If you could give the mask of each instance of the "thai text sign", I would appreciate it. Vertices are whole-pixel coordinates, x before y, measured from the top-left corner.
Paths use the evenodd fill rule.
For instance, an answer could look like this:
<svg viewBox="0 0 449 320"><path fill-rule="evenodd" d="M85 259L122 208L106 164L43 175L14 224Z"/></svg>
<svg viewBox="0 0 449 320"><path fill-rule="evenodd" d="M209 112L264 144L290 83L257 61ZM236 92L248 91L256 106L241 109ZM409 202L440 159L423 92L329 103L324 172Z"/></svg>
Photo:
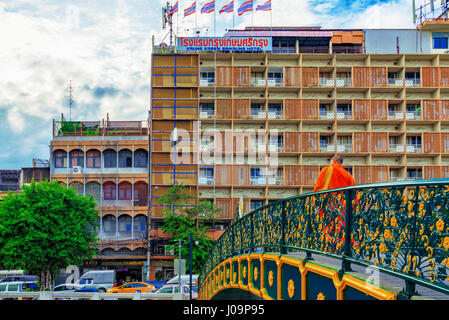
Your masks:
<svg viewBox="0 0 449 320"><path fill-rule="evenodd" d="M239 37L225 38L203 37L182 37L178 39L177 47L178 51L272 51L272 38L268 37Z"/></svg>

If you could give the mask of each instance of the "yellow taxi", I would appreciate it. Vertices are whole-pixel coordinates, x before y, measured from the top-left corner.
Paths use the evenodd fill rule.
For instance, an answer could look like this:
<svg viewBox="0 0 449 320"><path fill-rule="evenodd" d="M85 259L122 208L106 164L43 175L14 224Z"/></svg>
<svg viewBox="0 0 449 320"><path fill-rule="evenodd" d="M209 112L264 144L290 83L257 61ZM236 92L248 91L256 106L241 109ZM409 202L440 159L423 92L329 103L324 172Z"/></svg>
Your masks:
<svg viewBox="0 0 449 320"><path fill-rule="evenodd" d="M136 291L140 291L141 293L151 291L155 289L154 285L143 282L130 282L124 284L117 287L114 287L108 290L107 293L135 293Z"/></svg>

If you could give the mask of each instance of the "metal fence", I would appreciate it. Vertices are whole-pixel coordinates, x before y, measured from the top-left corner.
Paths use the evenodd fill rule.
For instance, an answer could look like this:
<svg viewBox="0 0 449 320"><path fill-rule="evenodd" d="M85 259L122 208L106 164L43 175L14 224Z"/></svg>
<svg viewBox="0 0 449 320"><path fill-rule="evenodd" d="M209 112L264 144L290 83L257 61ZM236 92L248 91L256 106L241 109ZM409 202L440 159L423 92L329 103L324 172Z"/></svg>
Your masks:
<svg viewBox="0 0 449 320"><path fill-rule="evenodd" d="M200 286L211 271L221 262L233 256L251 252L279 252L284 255L293 252L305 252L309 259L315 254L325 255L341 260L341 273L350 270L350 264L365 266L375 265L379 271L392 275L405 281L404 293L409 296L416 294L416 285L420 285L449 295L449 179L428 180L363 185L305 194L277 201L259 208L236 220L217 241L205 263L199 278Z"/></svg>

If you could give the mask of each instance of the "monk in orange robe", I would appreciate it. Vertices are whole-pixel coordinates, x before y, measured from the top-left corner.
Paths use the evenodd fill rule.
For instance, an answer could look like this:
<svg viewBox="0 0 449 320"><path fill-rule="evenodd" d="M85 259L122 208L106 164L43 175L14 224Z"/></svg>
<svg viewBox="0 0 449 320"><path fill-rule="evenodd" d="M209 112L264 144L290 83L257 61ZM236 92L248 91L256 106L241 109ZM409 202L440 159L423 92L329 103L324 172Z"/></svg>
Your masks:
<svg viewBox="0 0 449 320"><path fill-rule="evenodd" d="M313 190L314 192L351 186L355 185L355 181L349 172L342 168L343 160L343 156L336 154L331 160L330 166L323 168L318 177ZM337 229L345 229L345 216L344 218L345 211L343 207L342 215L338 217L337 225L327 226L323 230L327 242L335 244L342 248L344 242L344 238L336 238L333 232ZM316 211L322 217L323 215L323 209Z"/></svg>
<svg viewBox="0 0 449 320"><path fill-rule="evenodd" d="M330 166L323 168L320 173L318 177L315 185L313 191L321 191L355 185L355 181L349 172L342 168L343 161L343 157L338 154L332 157Z"/></svg>

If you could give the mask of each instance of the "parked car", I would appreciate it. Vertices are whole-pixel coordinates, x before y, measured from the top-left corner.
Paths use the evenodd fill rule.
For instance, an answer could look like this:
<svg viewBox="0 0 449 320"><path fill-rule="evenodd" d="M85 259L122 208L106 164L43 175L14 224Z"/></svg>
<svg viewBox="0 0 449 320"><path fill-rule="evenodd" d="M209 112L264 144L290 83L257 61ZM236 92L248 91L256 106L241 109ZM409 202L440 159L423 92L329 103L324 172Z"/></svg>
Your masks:
<svg viewBox="0 0 449 320"><path fill-rule="evenodd" d="M55 292L74 292L78 289L84 286L77 284L61 284L56 286L55 286L53 290Z"/></svg>
<svg viewBox="0 0 449 320"><path fill-rule="evenodd" d="M36 282L40 279L36 276L32 275L17 275L13 276L9 276L4 278L0 280L0 283L11 282L18 282L31 281Z"/></svg>
<svg viewBox="0 0 449 320"><path fill-rule="evenodd" d="M155 286L155 290L159 289L161 287L167 283L164 281L146 281L144 282Z"/></svg>
<svg viewBox="0 0 449 320"><path fill-rule="evenodd" d="M155 292L156 294L165 293L179 293L179 284L166 284L160 288L156 291ZM189 285L185 284L181 284L181 290L184 295L184 299L188 300L190 297L190 290ZM192 299L196 300L198 295L198 287L196 286L192 286Z"/></svg>
<svg viewBox="0 0 449 320"><path fill-rule="evenodd" d="M154 285L143 282L131 282L123 284L117 287L114 287L108 290L107 293L135 293L136 291L145 292L150 292L156 289Z"/></svg>
<svg viewBox="0 0 449 320"><path fill-rule="evenodd" d="M89 271L83 274L80 278L76 283L76 284L84 286L88 285L89 288L97 288L99 292L106 292L114 286L116 278L115 270L102 270L100 271Z"/></svg>
<svg viewBox="0 0 449 320"><path fill-rule="evenodd" d="M189 284L190 282L190 275L181 275L181 284ZM167 284L178 284L179 282L179 276L176 276L167 281ZM197 285L198 281L198 274L192 274L192 281L194 285Z"/></svg>

